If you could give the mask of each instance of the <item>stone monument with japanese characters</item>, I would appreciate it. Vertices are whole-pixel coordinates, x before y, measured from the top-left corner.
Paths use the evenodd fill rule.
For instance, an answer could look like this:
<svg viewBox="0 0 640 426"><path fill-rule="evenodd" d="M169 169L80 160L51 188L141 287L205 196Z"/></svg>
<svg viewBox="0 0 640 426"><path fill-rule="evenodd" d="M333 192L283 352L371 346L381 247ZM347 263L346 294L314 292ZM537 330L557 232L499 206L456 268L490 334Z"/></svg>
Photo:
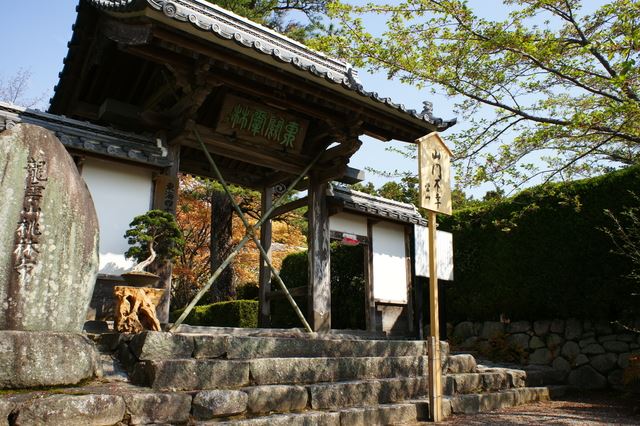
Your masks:
<svg viewBox="0 0 640 426"><path fill-rule="evenodd" d="M53 133L40 127L26 124L17 124L0 133L0 190L2 201L0 205L0 330L47 331L59 331L78 332L82 330L98 269L98 223L93 201L71 157Z"/></svg>

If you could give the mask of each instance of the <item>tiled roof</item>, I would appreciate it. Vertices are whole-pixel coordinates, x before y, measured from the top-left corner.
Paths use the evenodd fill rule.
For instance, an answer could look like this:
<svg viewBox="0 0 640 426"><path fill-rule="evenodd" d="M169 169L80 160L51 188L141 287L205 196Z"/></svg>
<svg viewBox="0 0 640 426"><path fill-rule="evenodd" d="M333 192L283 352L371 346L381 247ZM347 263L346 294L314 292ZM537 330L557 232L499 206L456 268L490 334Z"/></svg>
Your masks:
<svg viewBox="0 0 640 426"><path fill-rule="evenodd" d="M426 226L427 222L420 214L415 206L411 204L403 203L389 199L372 195L357 191L351 190L342 186L334 185L328 190L327 195L345 208L345 209L369 215L381 217L389 220L422 225Z"/></svg>
<svg viewBox="0 0 640 426"><path fill-rule="evenodd" d="M115 130L85 122L21 107L8 103L0 102L0 130L11 127L16 124L21 123L35 124L52 131L67 148L78 150L103 156L161 167L167 167L171 164L167 157L166 148L157 140L153 138Z"/></svg>
<svg viewBox="0 0 640 426"><path fill-rule="evenodd" d="M99 9L118 12L144 9L150 7L177 21L188 23L199 30L211 33L222 39L231 40L240 46L270 57L344 88L355 92L363 98L367 98L419 120L432 125L441 131L455 124L456 120L445 120L431 116L431 103L425 102L425 109L421 112L406 108L404 105L395 103L389 98L381 97L378 93L366 91L358 79L356 70L348 63L327 56L272 30L203 0L85 0Z"/></svg>

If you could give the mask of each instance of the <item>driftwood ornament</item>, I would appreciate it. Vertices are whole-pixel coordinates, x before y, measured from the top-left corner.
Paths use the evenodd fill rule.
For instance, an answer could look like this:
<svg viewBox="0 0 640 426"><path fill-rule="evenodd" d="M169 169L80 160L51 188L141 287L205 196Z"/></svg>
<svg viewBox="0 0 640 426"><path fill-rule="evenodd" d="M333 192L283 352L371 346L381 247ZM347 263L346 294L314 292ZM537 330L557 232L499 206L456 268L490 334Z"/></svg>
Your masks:
<svg viewBox="0 0 640 426"><path fill-rule="evenodd" d="M152 288L121 286L115 286L114 291L116 302L115 327L118 332L133 333L139 333L145 330L160 331L161 329L160 323L156 315L156 308L165 290Z"/></svg>

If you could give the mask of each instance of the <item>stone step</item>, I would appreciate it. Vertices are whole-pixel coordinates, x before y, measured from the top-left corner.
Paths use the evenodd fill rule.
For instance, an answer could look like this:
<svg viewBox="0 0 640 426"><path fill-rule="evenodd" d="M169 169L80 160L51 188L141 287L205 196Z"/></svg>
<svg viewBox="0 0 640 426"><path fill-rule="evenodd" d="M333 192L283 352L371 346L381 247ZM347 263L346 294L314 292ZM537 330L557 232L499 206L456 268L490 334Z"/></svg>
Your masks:
<svg viewBox="0 0 640 426"><path fill-rule="evenodd" d="M444 394L448 395L469 394L481 392L491 392L503 390L511 388L522 388L525 384L525 374L522 370L502 369L492 369L492 370L479 373L468 373L448 374L443 377Z"/></svg>
<svg viewBox="0 0 640 426"><path fill-rule="evenodd" d="M536 387L560 384L564 383L564 379L567 373L565 371L553 369L552 367L548 366L529 365L525 366L526 370L526 385Z"/></svg>
<svg viewBox="0 0 640 426"><path fill-rule="evenodd" d="M196 425L212 425L263 426L317 426L361 426L384 425L400 425L415 424L419 419L416 404L385 404L374 407L350 408L329 412L310 411L301 413L272 415L241 420L218 422L206 422L196 423Z"/></svg>
<svg viewBox="0 0 640 426"><path fill-rule="evenodd" d="M221 426L225 425L232 426L340 426L340 412L306 412L302 413L278 414L247 419L224 421L216 421L216 420L194 423L199 426L209 425Z"/></svg>
<svg viewBox="0 0 640 426"><path fill-rule="evenodd" d="M0 397L0 425L17 425L78 426L123 424L126 418L127 424L151 424L155 423L176 424L186 424L190 419L190 414L192 397L188 394L174 393L160 393L146 392L142 389L132 389L128 385L111 383L74 389L70 388L59 389L55 392L78 392L78 394L46 393L39 391L28 394L7 395Z"/></svg>
<svg viewBox="0 0 640 426"><path fill-rule="evenodd" d="M128 382L129 378L127 372L123 367L119 361L115 356L108 354L100 354L101 371L101 375L102 379L108 382Z"/></svg>
<svg viewBox="0 0 640 426"><path fill-rule="evenodd" d="M214 358L239 359L302 357L383 357L422 356L427 354L425 341L385 340L342 340L326 338L251 337L247 336L207 335L174 334L161 332L144 332L134 337L130 343L131 352L141 361L186 358L197 358L201 359Z"/></svg>
<svg viewBox="0 0 640 426"><path fill-rule="evenodd" d="M444 372L449 374L468 373L473 373L477 372L477 366L476 359L470 354L456 354L454 355L449 355L446 362Z"/></svg>
<svg viewBox="0 0 640 426"><path fill-rule="evenodd" d="M336 383L326 383L307 385L310 401L310 407L315 410L336 410L344 408L374 406L381 404L392 403L425 397L428 391L428 380L425 376L418 378L394 378L374 380L353 381Z"/></svg>
<svg viewBox="0 0 640 426"><path fill-rule="evenodd" d="M455 414L473 414L526 404L533 402L549 400L549 390L545 387L526 387L503 390L498 392L482 393L478 393L445 397L443 401L443 411Z"/></svg>
<svg viewBox="0 0 640 426"><path fill-rule="evenodd" d="M133 383L158 389L185 390L214 389L226 389L243 387L251 385L286 384L303 384L401 377L418 377L427 375L427 357L357 357L355 358L268 358L251 360L195 359L184 359L138 362L134 367L131 379Z"/></svg>

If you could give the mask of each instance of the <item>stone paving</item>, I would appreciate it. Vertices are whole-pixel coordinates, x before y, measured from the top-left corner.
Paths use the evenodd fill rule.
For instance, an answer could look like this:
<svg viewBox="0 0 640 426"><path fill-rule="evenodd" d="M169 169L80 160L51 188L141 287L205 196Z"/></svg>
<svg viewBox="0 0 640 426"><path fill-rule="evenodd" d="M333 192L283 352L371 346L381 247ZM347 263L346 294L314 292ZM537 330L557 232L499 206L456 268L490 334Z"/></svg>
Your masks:
<svg viewBox="0 0 640 426"><path fill-rule="evenodd" d="M479 413L472 415L454 415L441 425L583 425L587 426L606 425L640 425L640 395L633 395L613 392L601 393L583 393L572 393L556 400L538 402L515 407L506 408L486 413Z"/></svg>

